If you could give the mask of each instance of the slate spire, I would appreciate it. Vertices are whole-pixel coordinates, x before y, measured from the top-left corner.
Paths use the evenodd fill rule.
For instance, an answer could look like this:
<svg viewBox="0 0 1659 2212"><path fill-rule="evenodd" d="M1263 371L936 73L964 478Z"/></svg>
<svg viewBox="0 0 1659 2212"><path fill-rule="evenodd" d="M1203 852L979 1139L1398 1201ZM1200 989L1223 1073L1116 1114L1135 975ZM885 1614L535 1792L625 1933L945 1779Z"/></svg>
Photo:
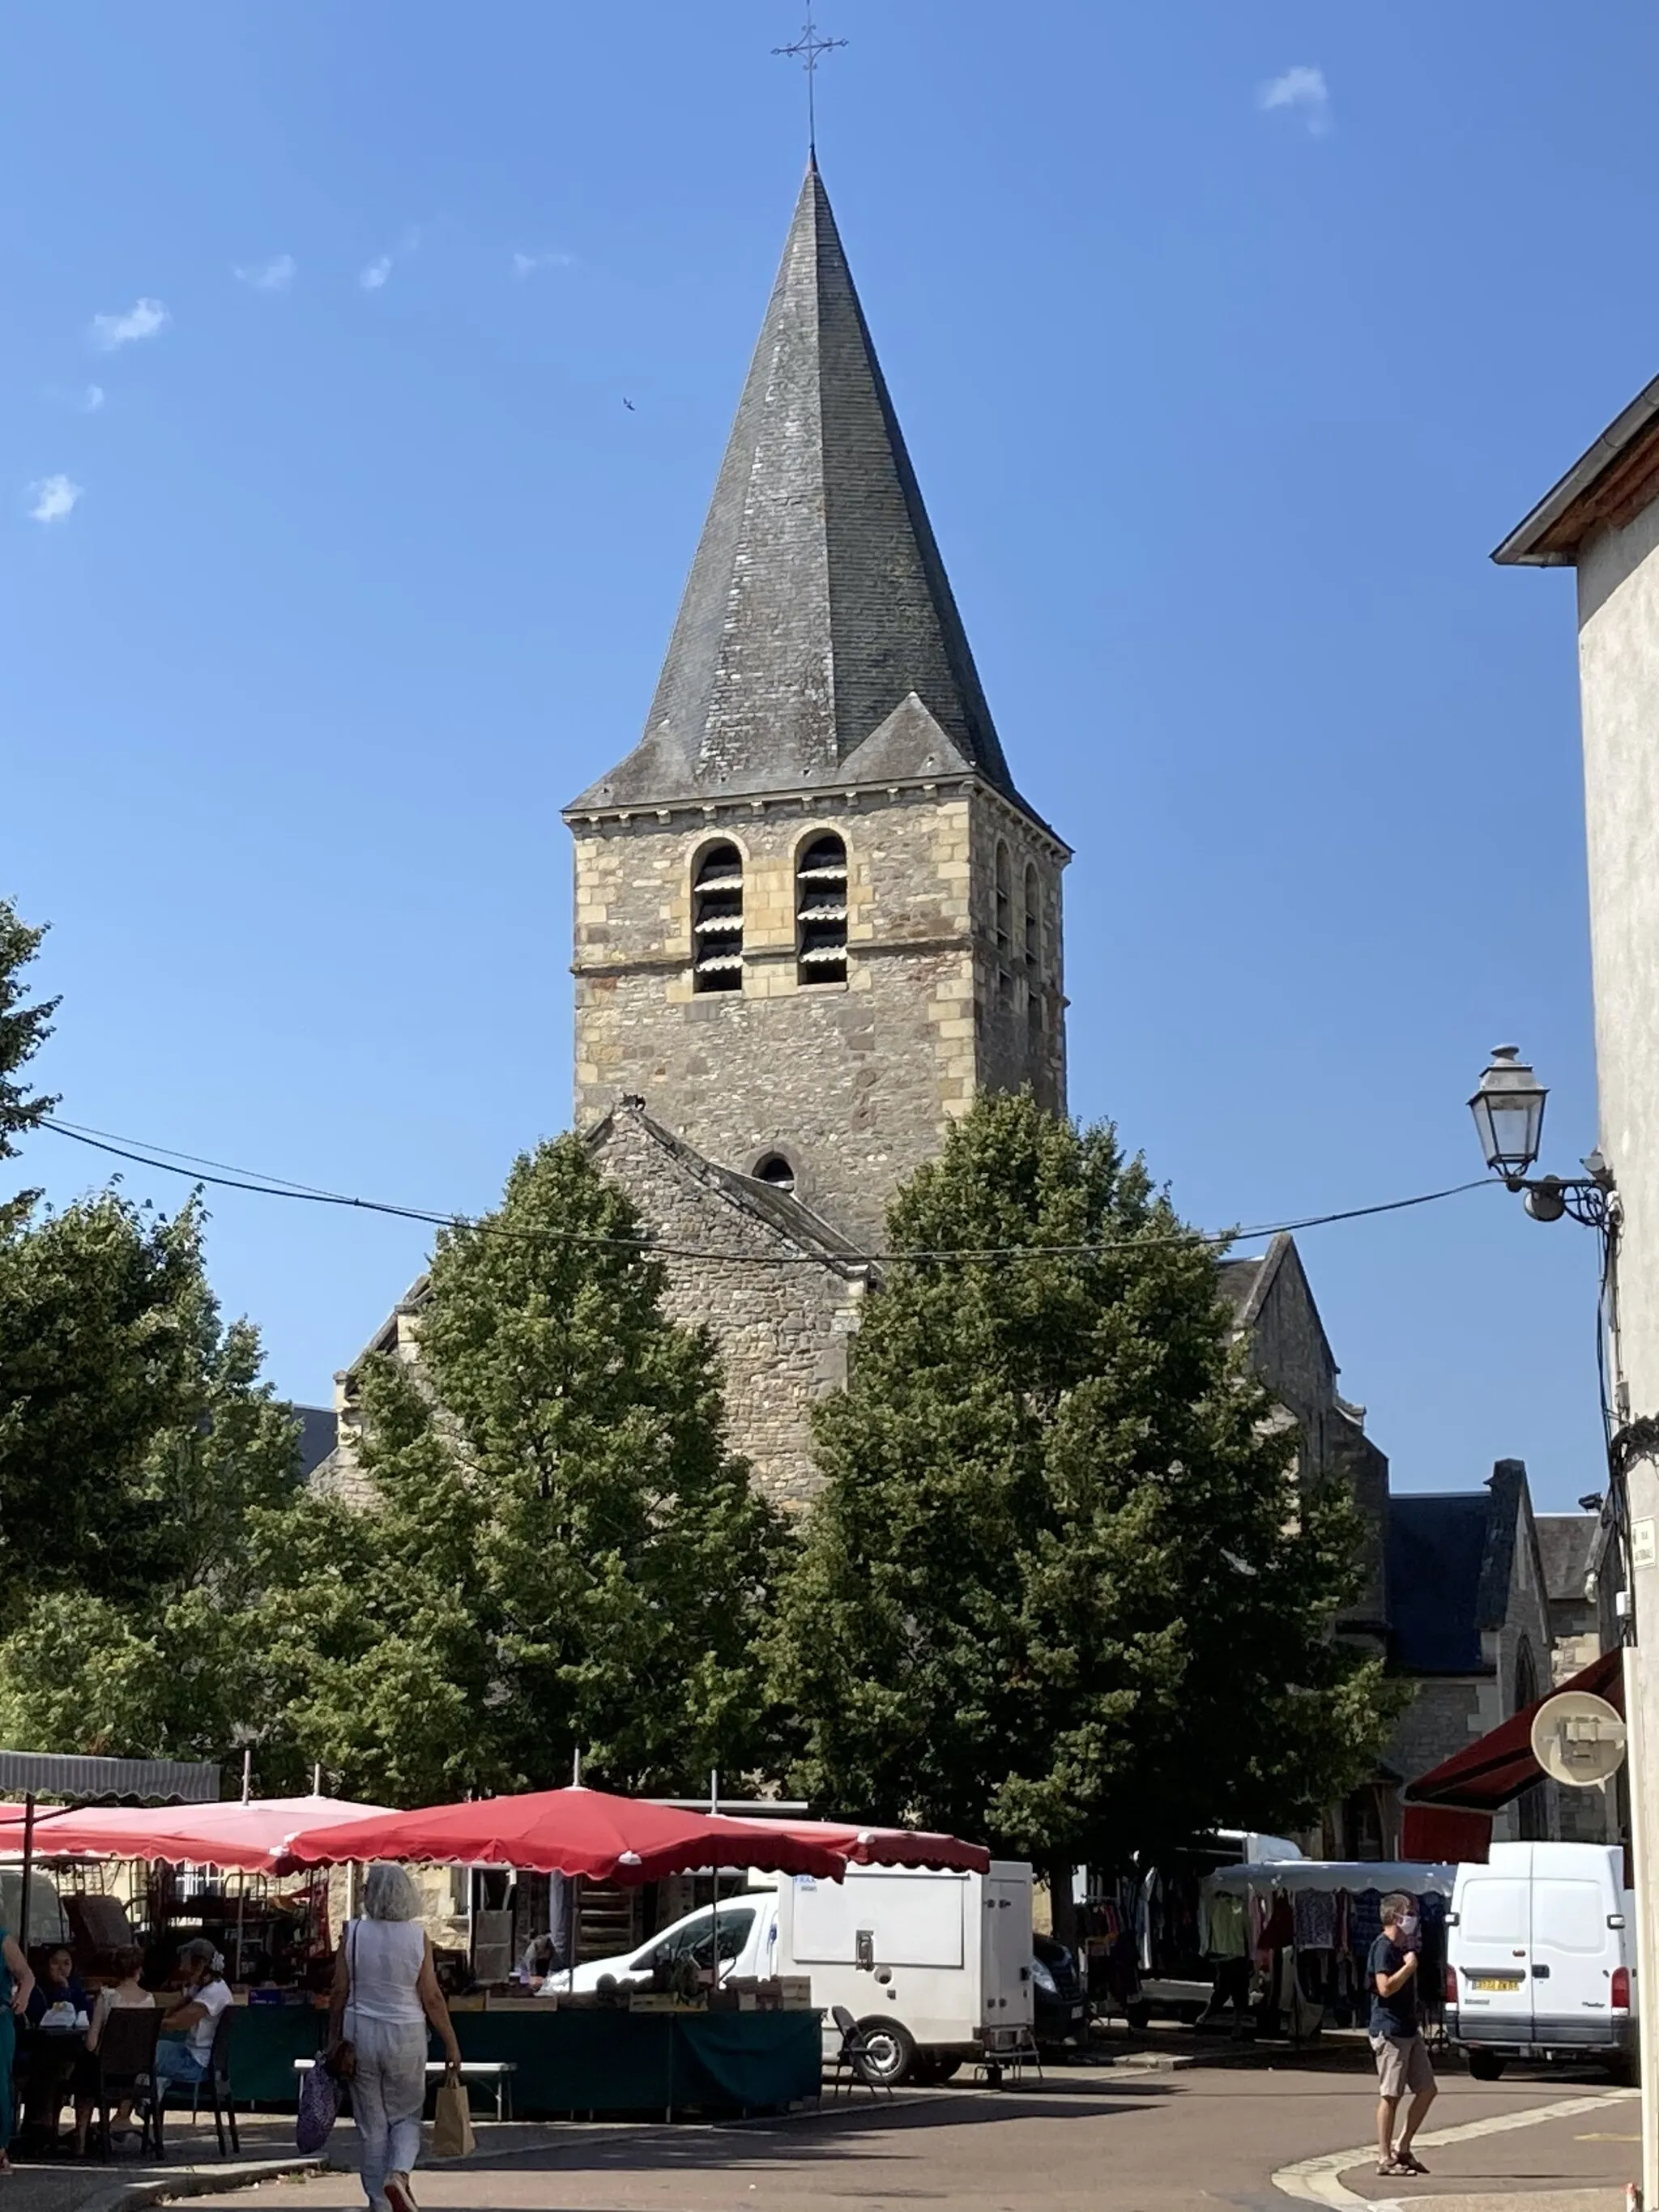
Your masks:
<svg viewBox="0 0 1659 2212"><path fill-rule="evenodd" d="M814 159L809 167L641 743L574 805L627 804L800 789L844 781L861 767L888 775L975 771L1010 797L1016 797Z"/></svg>

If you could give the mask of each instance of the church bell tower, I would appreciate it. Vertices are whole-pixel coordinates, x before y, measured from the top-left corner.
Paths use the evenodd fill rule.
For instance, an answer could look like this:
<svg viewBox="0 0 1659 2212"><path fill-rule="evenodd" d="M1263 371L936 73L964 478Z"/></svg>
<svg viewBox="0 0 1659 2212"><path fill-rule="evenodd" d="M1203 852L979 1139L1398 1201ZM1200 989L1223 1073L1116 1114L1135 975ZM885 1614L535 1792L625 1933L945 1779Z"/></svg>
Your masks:
<svg viewBox="0 0 1659 2212"><path fill-rule="evenodd" d="M808 171L643 736L635 750L564 811L575 842L576 1120L592 1128L627 1095L718 1167L784 1191L867 1249L879 1240L886 1203L981 1088L1030 1086L1047 1106L1065 1105L1060 876L1069 851L1020 796L1003 755L814 161Z"/></svg>

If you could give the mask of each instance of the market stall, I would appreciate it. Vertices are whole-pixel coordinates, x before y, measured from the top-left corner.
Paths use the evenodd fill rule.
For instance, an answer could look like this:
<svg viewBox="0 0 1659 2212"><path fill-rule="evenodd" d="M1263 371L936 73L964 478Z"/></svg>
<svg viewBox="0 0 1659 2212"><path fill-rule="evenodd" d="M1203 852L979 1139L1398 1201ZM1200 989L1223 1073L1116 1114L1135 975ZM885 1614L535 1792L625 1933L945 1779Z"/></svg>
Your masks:
<svg viewBox="0 0 1659 2212"><path fill-rule="evenodd" d="M451 2002L464 2059L507 2063L514 2069L514 2107L522 2116L596 2112L773 2109L818 2094L822 2059L820 2017L805 1987L763 1982L714 1987L712 1971L689 1987L681 1974L662 1987L576 1994L553 1983L534 1996L494 1989ZM688 1872L734 1866L839 1881L862 1834L874 1849L878 1832L838 1827L826 1838L807 1824L736 1820L578 1787L427 1808L295 1833L276 1862L288 1870L379 1859L511 1869L631 1887ZM287 2021L264 2023L251 2010L233 2051L240 2093L256 2097L290 2095L295 2034ZM952 1839L927 1838L921 1848L938 1849Z"/></svg>
<svg viewBox="0 0 1659 2212"><path fill-rule="evenodd" d="M1427 2026L1437 2022L1444 1950L1445 1912L1455 1885L1455 1865L1425 1862L1316 1861L1299 1858L1224 1865L1204 1878L1200 1899L1200 1942L1216 1974L1212 2006L1218 2016L1230 2006L1241 2021L1249 2009L1261 2031L1306 2041L1328 2021L1340 2026L1364 2022L1369 2011L1364 1966L1370 1946L1382 1931L1381 1902L1393 1892L1407 1893L1420 1900L1423 1964L1420 1989Z"/></svg>

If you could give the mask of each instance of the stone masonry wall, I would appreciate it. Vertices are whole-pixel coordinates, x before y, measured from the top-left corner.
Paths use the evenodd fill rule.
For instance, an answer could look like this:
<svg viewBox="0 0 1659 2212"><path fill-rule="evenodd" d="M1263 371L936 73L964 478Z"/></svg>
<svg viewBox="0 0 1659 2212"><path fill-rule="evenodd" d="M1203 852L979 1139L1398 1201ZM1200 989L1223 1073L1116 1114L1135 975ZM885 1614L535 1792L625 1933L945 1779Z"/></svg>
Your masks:
<svg viewBox="0 0 1659 2212"><path fill-rule="evenodd" d="M750 1265L669 1260L668 1310L678 1322L708 1324L722 1355L726 1390L726 1433L732 1449L750 1460L757 1485L775 1503L798 1508L822 1486L811 1459L811 1405L846 1381L848 1345L858 1323L863 1283L833 1267L820 1264ZM696 1174L696 1166L657 1139L637 1115L623 1109L594 1142L595 1162L629 1193L664 1243L770 1261L795 1255L797 1248Z"/></svg>
<svg viewBox="0 0 1659 2212"><path fill-rule="evenodd" d="M969 784L957 787L765 800L575 818L576 1121L591 1127L624 1095L642 1096L651 1114L719 1164L748 1174L767 1152L781 1152L795 1169L797 1195L847 1233L876 1248L894 1188L937 1150L945 1127L982 1085L1034 1079L1052 1104L1063 1097L1063 1001L1060 984L1059 852L1028 830L1030 854L1044 867L1042 1049L1032 1066L1024 996L998 1019L993 896L985 886L983 816L1019 824L1017 811ZM743 990L696 994L691 988L691 881L701 852L714 840L731 840L744 857L744 978ZM826 828L843 837L848 857L848 975L845 983L802 985L797 981L795 869L799 851Z"/></svg>

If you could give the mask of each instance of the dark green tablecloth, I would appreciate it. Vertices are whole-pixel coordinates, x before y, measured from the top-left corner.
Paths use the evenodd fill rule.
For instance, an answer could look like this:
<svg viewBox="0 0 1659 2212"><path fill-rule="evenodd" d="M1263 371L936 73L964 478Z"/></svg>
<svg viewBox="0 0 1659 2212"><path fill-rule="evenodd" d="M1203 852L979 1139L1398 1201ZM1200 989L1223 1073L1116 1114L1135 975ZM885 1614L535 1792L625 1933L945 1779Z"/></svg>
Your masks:
<svg viewBox="0 0 1659 2212"><path fill-rule="evenodd" d="M533 2118L587 2112L660 2112L683 2107L739 2112L775 2108L818 2094L821 2072L821 2025L817 2011L664 2014L550 2009L547 2012L456 2013L455 2026L464 2057L513 2062L512 2105L517 2117ZM233 2088L239 2100L292 2106L297 2094L293 2060L314 2055L327 2015L298 2007L249 2007L237 2011L228 2053Z"/></svg>

